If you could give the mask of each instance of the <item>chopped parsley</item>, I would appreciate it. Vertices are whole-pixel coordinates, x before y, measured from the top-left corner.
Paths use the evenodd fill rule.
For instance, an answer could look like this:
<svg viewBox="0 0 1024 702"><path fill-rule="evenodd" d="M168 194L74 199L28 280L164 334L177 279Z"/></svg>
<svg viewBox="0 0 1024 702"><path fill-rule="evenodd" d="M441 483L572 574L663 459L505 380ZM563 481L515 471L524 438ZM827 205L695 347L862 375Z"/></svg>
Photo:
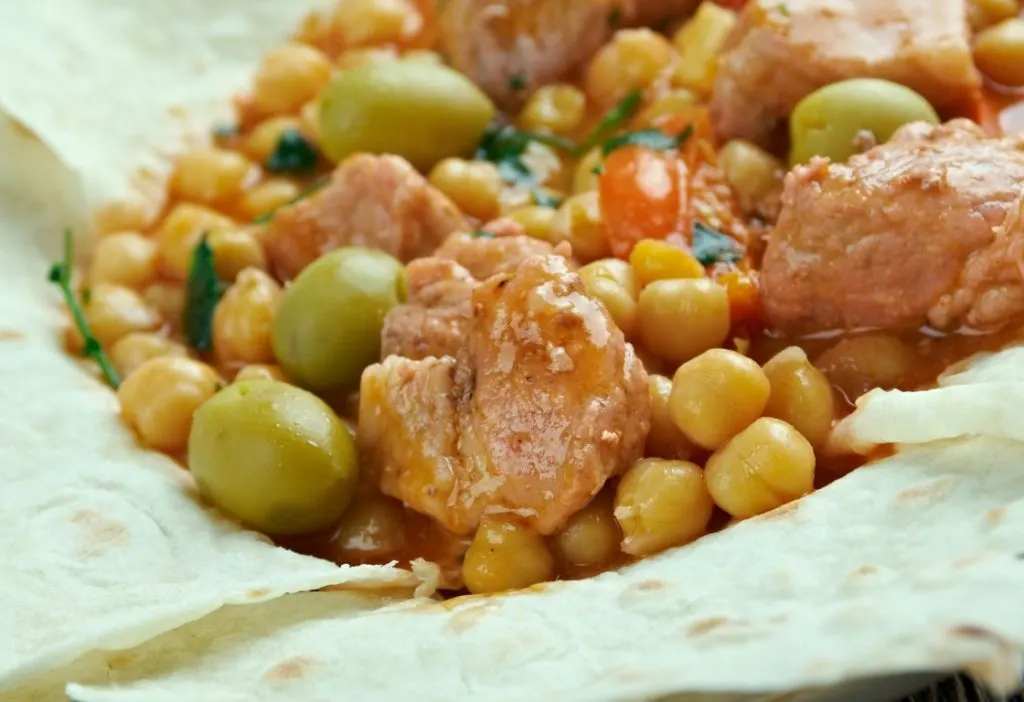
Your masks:
<svg viewBox="0 0 1024 702"><path fill-rule="evenodd" d="M532 197L536 205L547 207L556 208L561 204L562 200L546 193L541 189L537 187L533 187L531 190Z"/></svg>
<svg viewBox="0 0 1024 702"><path fill-rule="evenodd" d="M656 129L645 129L627 133L613 137L605 142L602 147L602 155L606 156L617 148L629 145L639 146L661 151L673 150L677 148L687 140L693 133L693 128L690 124L680 135L676 136L667 135Z"/></svg>
<svg viewBox="0 0 1024 702"><path fill-rule="evenodd" d="M535 201L546 196L538 196L535 177L521 158L532 141L572 152L576 146L570 141L558 136L519 130L510 125L491 125L486 131L475 153L474 158L491 162L496 165L499 173L505 182L514 185L528 186L532 189Z"/></svg>
<svg viewBox="0 0 1024 702"><path fill-rule="evenodd" d="M318 157L316 148L296 129L286 129L282 134L273 152L268 156L265 165L268 170L275 173L305 173L314 169L317 163Z"/></svg>
<svg viewBox="0 0 1024 702"><path fill-rule="evenodd" d="M528 81L525 75L522 72L513 74L509 77L508 84L510 89L517 92L524 90L528 87Z"/></svg>
<svg viewBox="0 0 1024 702"><path fill-rule="evenodd" d="M99 342L93 334L80 304L76 297L71 283L73 260L73 232L66 228L63 233L63 259L59 262L52 264L48 274L49 281L57 285L71 314L73 321L84 341L82 354L94 360L100 368L110 385L116 390L120 384L120 378ZM83 298L87 296L83 292Z"/></svg>
<svg viewBox="0 0 1024 702"><path fill-rule="evenodd" d="M735 241L724 233L715 230L699 222L694 222L691 250L694 256L701 264L706 266L716 263L738 261L742 256L742 252L737 249Z"/></svg>
<svg viewBox="0 0 1024 702"><path fill-rule="evenodd" d="M642 92L638 90L630 93L606 113L592 133L575 148L575 155L581 156L619 130L638 110L642 101Z"/></svg>
<svg viewBox="0 0 1024 702"><path fill-rule="evenodd" d="M283 205L259 216L252 220L252 224L264 224L272 220L281 207L290 206L307 197L323 187L330 181L330 174L327 174L313 181L307 188L302 191L295 197Z"/></svg>
<svg viewBox="0 0 1024 702"><path fill-rule="evenodd" d="M782 16L787 18L791 18L791 13L786 3L781 3L777 8Z"/></svg>
<svg viewBox="0 0 1024 702"><path fill-rule="evenodd" d="M186 301L183 317L183 325L186 337L190 345L198 351L209 351L212 346L212 327L215 308L223 293L223 285L216 273L213 251L204 233L193 252L186 288Z"/></svg>
<svg viewBox="0 0 1024 702"><path fill-rule="evenodd" d="M239 135L239 130L237 124L227 123L222 123L215 126L212 131L214 139L221 140L227 139Z"/></svg>
<svg viewBox="0 0 1024 702"><path fill-rule="evenodd" d="M483 229L473 230L470 234L473 238L494 238L493 233Z"/></svg>

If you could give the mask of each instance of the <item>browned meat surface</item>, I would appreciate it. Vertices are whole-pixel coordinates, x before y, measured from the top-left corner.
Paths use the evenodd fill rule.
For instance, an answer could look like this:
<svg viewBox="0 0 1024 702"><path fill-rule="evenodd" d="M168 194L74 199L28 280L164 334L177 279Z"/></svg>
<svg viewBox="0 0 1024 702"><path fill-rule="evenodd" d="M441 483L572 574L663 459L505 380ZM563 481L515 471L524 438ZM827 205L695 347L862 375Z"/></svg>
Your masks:
<svg viewBox="0 0 1024 702"><path fill-rule="evenodd" d="M899 82L921 93L938 107L957 103L979 84L968 42L964 0L750 0L720 58L711 103L713 122L722 139L741 137L764 143L770 140L780 120L786 118L801 99L821 86L848 78L873 77Z"/></svg>
<svg viewBox="0 0 1024 702"><path fill-rule="evenodd" d="M838 165L821 158L794 169L786 178L782 211L765 251L761 279L764 308L769 324L788 330L803 331L866 327L892 329L915 327L926 322L944 329L963 324L976 329L994 329L1024 311L1024 227L1021 220L1024 194L1024 136L987 139L980 128L966 120L955 120L938 127L917 123L902 128L889 142Z"/></svg>
<svg viewBox="0 0 1024 702"><path fill-rule="evenodd" d="M382 359L394 354L415 360L430 357L454 356L465 342L472 317L471 296L478 283L467 270L454 261L432 257L412 261L406 268L409 290L408 300L389 311L385 318L382 333Z"/></svg>
<svg viewBox="0 0 1024 702"><path fill-rule="evenodd" d="M438 190L432 186L404 159L391 155L356 154L339 164L324 187L309 196L279 210L271 221L265 242L268 253L276 272L285 279L293 278L307 265L324 253L348 245L358 245L382 250L404 261L428 255L450 234L465 227L464 219L454 204Z"/></svg>
<svg viewBox="0 0 1024 702"><path fill-rule="evenodd" d="M442 42L452 66L470 77L498 102L507 107L517 105L537 86L559 80L578 68L600 48L611 32L609 18L618 6L618 0L446 0L441 13Z"/></svg>
<svg viewBox="0 0 1024 702"><path fill-rule="evenodd" d="M622 0L624 21L633 25L658 26L665 21L682 19L690 15L699 4L700 0Z"/></svg>
<svg viewBox="0 0 1024 702"><path fill-rule="evenodd" d="M514 272L523 261L531 256L549 254L554 252L552 245L547 242L523 235L486 237L462 233L458 233L449 237L434 254L438 258L453 260L465 268L477 279L483 280L495 274Z"/></svg>
<svg viewBox="0 0 1024 702"><path fill-rule="evenodd" d="M483 515L509 515L544 534L553 533L598 492L607 479L623 471L640 457L649 427L650 403L646 372L602 305L585 295L582 281L561 256L536 256L525 261L513 275L496 275L473 291L473 315L468 340L456 358L413 360L392 357L365 370L361 385L358 436L364 466L384 492L435 518L456 535L471 533Z"/></svg>

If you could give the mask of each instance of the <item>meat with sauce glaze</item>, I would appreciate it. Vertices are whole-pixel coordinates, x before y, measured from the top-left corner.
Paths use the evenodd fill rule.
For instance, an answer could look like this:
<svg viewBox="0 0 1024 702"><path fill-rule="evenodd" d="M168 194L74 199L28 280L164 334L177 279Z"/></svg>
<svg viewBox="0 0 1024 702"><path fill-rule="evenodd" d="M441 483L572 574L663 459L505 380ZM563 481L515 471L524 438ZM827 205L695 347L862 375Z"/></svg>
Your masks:
<svg viewBox="0 0 1024 702"><path fill-rule="evenodd" d="M385 493L434 518L455 534L470 534L484 515L512 515L542 534L554 533L595 495L608 479L622 472L641 456L649 425L650 404L646 371L602 305L585 294L582 280L559 255L527 258L513 275L496 275L476 288L472 296L473 315L467 341L457 356L416 361L392 356L364 371L361 386L358 435L364 468Z"/></svg>

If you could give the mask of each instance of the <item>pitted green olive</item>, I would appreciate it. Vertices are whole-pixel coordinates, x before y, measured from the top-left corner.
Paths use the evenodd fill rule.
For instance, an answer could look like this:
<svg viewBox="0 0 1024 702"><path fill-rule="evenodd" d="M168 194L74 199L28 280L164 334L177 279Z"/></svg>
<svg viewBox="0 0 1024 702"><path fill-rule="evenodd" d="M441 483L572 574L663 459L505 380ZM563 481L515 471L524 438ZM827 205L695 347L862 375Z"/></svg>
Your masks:
<svg viewBox="0 0 1024 702"><path fill-rule="evenodd" d="M311 393L279 381L255 380L235 383L218 392L195 412L188 445L188 464L201 493L214 504L251 527L268 534L297 534L321 529L340 519L352 497L358 478L357 450L348 430L327 404Z"/></svg>
<svg viewBox="0 0 1024 702"><path fill-rule="evenodd" d="M357 152L397 154L424 173L445 158L471 155L495 113L495 107L486 95L463 75L445 66L417 61L386 61L343 70L325 90L320 113L320 133L323 151L336 163Z"/></svg>
<svg viewBox="0 0 1024 702"><path fill-rule="evenodd" d="M347 247L327 253L305 268L284 292L274 320L273 347L278 362L285 374L299 385L317 391L357 388L363 369L379 360L383 322L386 313L406 298L406 283L404 267L399 261L383 252L360 247Z"/></svg>
<svg viewBox="0 0 1024 702"><path fill-rule="evenodd" d="M791 141L790 164L807 163L814 156L823 156L840 163L860 151L857 141L862 132L870 132L875 142L884 144L900 126L919 120L938 125L939 119L934 109L924 97L907 87L882 79L860 78L830 84L808 95L798 103L790 118L790 131Z"/></svg>

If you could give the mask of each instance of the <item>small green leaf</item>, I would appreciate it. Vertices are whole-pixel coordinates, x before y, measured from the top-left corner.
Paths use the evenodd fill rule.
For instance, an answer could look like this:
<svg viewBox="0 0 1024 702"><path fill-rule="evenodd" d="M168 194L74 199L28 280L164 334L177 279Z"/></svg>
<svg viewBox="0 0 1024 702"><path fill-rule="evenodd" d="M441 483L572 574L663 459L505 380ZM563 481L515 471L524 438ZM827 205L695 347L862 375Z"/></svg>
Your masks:
<svg viewBox="0 0 1024 702"><path fill-rule="evenodd" d="M602 152L605 157L616 149L628 145L635 145L661 151L666 151L676 149L692 135L693 128L691 124L678 136L669 136L656 129L647 129L631 132L614 137L605 142L602 148Z"/></svg>
<svg viewBox="0 0 1024 702"><path fill-rule="evenodd" d="M86 288L81 291L81 297L83 304L87 305L90 303L92 296L92 291L90 288Z"/></svg>
<svg viewBox="0 0 1024 702"><path fill-rule="evenodd" d="M470 233L473 238L494 238L494 234L486 230L480 229L471 231Z"/></svg>
<svg viewBox="0 0 1024 702"><path fill-rule="evenodd" d="M508 83L510 89L514 91L521 91L528 87L528 82L525 74L520 72L510 75Z"/></svg>
<svg viewBox="0 0 1024 702"><path fill-rule="evenodd" d="M779 11L784 17L789 18L791 17L791 13L787 4L784 3L778 6Z"/></svg>
<svg viewBox="0 0 1024 702"><path fill-rule="evenodd" d="M286 129L281 135L273 152L268 156L265 165L268 170L275 173L304 173L312 170L317 166L318 154L315 147L296 129Z"/></svg>
<svg viewBox="0 0 1024 702"><path fill-rule="evenodd" d="M641 105L643 94L638 90L630 93L606 113L600 122L587 138L576 147L575 155L581 156L619 129L634 115Z"/></svg>
<svg viewBox="0 0 1024 702"><path fill-rule="evenodd" d="M532 187L531 191L535 204L541 206L546 207L557 208L561 203L561 199L548 195L544 191L537 187Z"/></svg>
<svg viewBox="0 0 1024 702"><path fill-rule="evenodd" d="M735 241L724 233L714 230L699 222L695 222L693 226L692 244L691 248L694 256L701 264L706 266L720 262L729 262L739 260L742 256L742 252L738 249Z"/></svg>
<svg viewBox="0 0 1024 702"><path fill-rule="evenodd" d="M186 290L186 303L183 316L183 325L186 337L191 346L199 351L209 351L212 346L212 325L215 308L223 292L222 283L217 277L213 252L204 233L193 252Z"/></svg>
<svg viewBox="0 0 1024 702"><path fill-rule="evenodd" d="M58 285L75 325L83 339L83 355L93 359L100 368L110 385L116 390L120 384L120 378L98 341L93 334L80 304L71 286L71 270L73 263L73 232L66 228L63 233L63 261L52 264L48 272L48 280Z"/></svg>
<svg viewBox="0 0 1024 702"><path fill-rule="evenodd" d="M237 124L223 123L215 126L212 131L214 140L225 140L238 135L239 131Z"/></svg>
<svg viewBox="0 0 1024 702"><path fill-rule="evenodd" d="M590 172L595 175L600 175L604 173L604 166L603 162L599 162L594 165Z"/></svg>

